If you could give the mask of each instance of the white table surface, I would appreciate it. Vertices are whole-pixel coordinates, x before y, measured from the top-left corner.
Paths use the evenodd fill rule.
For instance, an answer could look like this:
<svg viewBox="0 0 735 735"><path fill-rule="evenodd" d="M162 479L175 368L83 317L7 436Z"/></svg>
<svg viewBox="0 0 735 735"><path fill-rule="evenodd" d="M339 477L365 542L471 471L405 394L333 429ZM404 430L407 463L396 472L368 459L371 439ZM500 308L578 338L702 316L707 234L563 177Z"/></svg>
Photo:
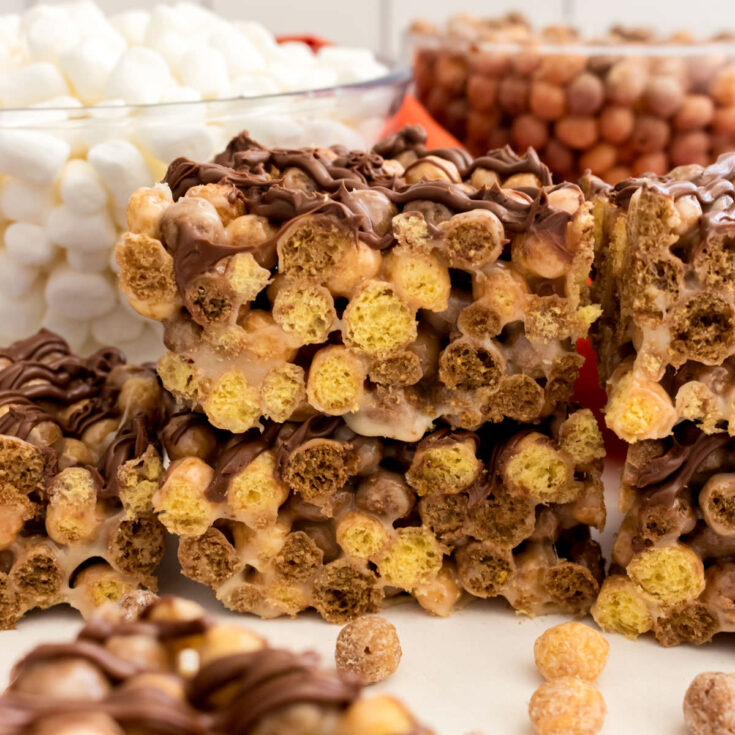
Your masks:
<svg viewBox="0 0 735 735"><path fill-rule="evenodd" d="M550 626L563 621L563 617L549 616L532 620L515 615L501 600L475 602L447 619L432 618L411 601L388 609L383 614L396 625L404 653L399 669L390 679L369 689L373 692L388 692L402 698L439 735L533 735L527 716L528 699L541 680L534 666L532 651L534 639ZM735 670L731 638L722 635L703 647L684 646L668 649L660 648L650 635L635 642L610 634L610 658L598 684L607 702L608 714L603 732L607 735L687 735L680 710L684 694L692 678L699 672ZM339 627L325 623L315 614L307 614L296 619L261 620L224 611L203 587L182 577L175 568L175 554L169 554L161 575L161 592L190 596L223 620L236 620L266 636L272 644L300 650L316 649L330 665ZM79 626L79 616L67 608L28 614L19 624L17 630L0 633L0 681L5 684L13 661L38 643L72 638ZM607 531L603 536L603 548L608 549L619 518L614 506L615 471L606 472L609 510Z"/></svg>

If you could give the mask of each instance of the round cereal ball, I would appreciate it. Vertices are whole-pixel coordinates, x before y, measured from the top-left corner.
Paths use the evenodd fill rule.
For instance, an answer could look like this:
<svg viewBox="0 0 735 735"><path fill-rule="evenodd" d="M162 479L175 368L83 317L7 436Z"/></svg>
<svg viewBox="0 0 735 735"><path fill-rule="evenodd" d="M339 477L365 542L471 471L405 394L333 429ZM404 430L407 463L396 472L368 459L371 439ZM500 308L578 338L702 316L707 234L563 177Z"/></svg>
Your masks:
<svg viewBox="0 0 735 735"><path fill-rule="evenodd" d="M687 728L691 735L735 735L735 674L707 672L696 676L690 685L685 695L683 706L684 717Z"/></svg>
<svg viewBox="0 0 735 735"><path fill-rule="evenodd" d="M566 677L543 683L532 695L529 705L529 717L537 735L596 735L602 728L606 711L605 702L600 692L591 684L575 677Z"/></svg>
<svg viewBox="0 0 735 735"><path fill-rule="evenodd" d="M569 622L550 628L537 638L534 645L534 656L536 665L543 677L548 680L564 677L578 677L589 682L595 681L604 668L608 658L609 646L607 641L597 630L577 622Z"/></svg>
<svg viewBox="0 0 735 735"><path fill-rule="evenodd" d="M401 658L402 652L399 639L395 627L385 619L379 616L363 616L345 625L338 635L335 653L336 669L342 674L353 674L364 684L376 683L385 679L396 671Z"/></svg>

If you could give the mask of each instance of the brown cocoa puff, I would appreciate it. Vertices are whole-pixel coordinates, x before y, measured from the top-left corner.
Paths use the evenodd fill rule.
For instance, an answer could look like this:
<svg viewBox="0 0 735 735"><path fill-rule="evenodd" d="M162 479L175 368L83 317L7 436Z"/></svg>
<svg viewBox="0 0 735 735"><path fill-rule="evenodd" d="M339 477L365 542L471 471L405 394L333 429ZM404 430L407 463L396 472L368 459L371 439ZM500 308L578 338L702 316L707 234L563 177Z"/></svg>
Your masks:
<svg viewBox="0 0 735 735"><path fill-rule="evenodd" d="M566 116L555 123L555 133L558 139L565 145L574 150L577 150L589 148L597 139L598 134L597 125L597 121L594 117L586 116Z"/></svg>
<svg viewBox="0 0 735 735"><path fill-rule="evenodd" d="M379 616L364 616L353 621L344 626L338 635L335 652L335 659L338 672L342 675L353 675L363 684L373 684L384 680L394 673L399 665L402 654L400 642L396 629L390 622Z"/></svg>
<svg viewBox="0 0 735 735"><path fill-rule="evenodd" d="M684 720L691 735L735 735L735 674L708 672L697 675L692 682L686 692L683 705Z"/></svg>
<svg viewBox="0 0 735 735"><path fill-rule="evenodd" d="M559 119L564 115L566 110L565 93L563 89L559 86L542 81L534 81L531 86L530 91L529 104L531 112L537 117L543 120L552 121Z"/></svg>
<svg viewBox="0 0 735 735"><path fill-rule="evenodd" d="M601 106L605 98L605 90L602 81L595 75L589 72L583 72L570 81L566 88L566 94L567 108L571 115L578 115L582 116L593 115Z"/></svg>

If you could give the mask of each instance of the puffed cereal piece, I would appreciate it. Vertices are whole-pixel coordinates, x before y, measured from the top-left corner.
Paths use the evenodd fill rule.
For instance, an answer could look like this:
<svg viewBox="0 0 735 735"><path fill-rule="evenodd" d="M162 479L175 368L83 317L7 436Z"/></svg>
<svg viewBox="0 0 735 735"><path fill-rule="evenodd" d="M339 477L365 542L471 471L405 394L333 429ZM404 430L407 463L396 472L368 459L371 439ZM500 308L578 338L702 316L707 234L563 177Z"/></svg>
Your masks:
<svg viewBox="0 0 735 735"><path fill-rule="evenodd" d="M600 692L591 684L575 677L564 677L559 679L544 682L532 695L529 705L529 716L537 735L596 735L602 728L606 711L605 702Z"/></svg>
<svg viewBox="0 0 735 735"><path fill-rule="evenodd" d="M570 622L551 627L537 638L534 645L534 657L537 668L545 679L552 680L569 676L575 676L589 682L594 682L603 670L607 661L609 649L609 643L599 632L588 626L577 622Z"/></svg>
<svg viewBox="0 0 735 735"><path fill-rule="evenodd" d="M686 692L683 704L683 709L685 724L691 735L735 735L735 673L706 672L699 674L694 678Z"/></svg>
<svg viewBox="0 0 735 735"><path fill-rule="evenodd" d="M335 651L335 659L337 668L341 675L350 674L356 675L362 684L370 684L385 680L396 671L403 653L395 627L382 616L365 616L352 621L343 627L338 636Z"/></svg>

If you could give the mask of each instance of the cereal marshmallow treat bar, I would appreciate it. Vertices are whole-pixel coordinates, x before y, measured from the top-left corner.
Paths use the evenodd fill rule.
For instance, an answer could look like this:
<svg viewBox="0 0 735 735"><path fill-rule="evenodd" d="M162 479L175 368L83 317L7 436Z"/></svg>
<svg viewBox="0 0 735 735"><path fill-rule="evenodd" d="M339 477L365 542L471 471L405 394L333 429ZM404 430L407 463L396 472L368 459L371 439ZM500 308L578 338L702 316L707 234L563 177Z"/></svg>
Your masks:
<svg viewBox="0 0 735 735"><path fill-rule="evenodd" d="M76 357L61 338L46 330L0 351L0 628L10 628L26 611L66 602L86 615L103 603L141 586L155 588L154 571L163 553L164 529L153 513L151 498L164 472L156 433L162 421L163 393L152 369L126 365L123 355L110 347L85 358Z"/></svg>
<svg viewBox="0 0 735 735"><path fill-rule="evenodd" d="M600 431L590 410L555 415L536 426L519 426L507 421L471 432L443 427L413 444L356 434L341 417L316 416L302 423L267 424L264 430L229 437L209 426L202 414L184 412L172 417L162 436L172 462L152 502L166 528L179 536L179 560L184 574L210 587L228 608L268 618L314 608L329 622L342 623L379 609L384 599L408 592L430 613L448 616L457 604L476 598L505 597L517 611L531 615L553 612L585 614L596 597L602 577L600 547L590 539L590 527L602 528L606 517L600 476L604 451Z"/></svg>
<svg viewBox="0 0 735 735"><path fill-rule="evenodd" d="M680 421L696 422L706 434L724 430L735 434L733 372L735 365L735 193L735 154L726 154L710 167L691 166L676 168L666 177L650 176L626 180L610 189L591 176L581 183L595 206L596 234L595 295L602 302L603 316L596 324L593 337L599 354L601 376L607 382L608 400L606 423L626 442L666 438Z"/></svg>
<svg viewBox="0 0 735 735"><path fill-rule="evenodd" d="M589 302L587 280L593 255L593 218L579 188L571 184L553 185L549 172L532 151L520 159L507 148L475 159L458 149L427 151L422 130L409 127L366 152L342 148L289 150L264 148L242 133L211 164L175 159L161 185L138 190L128 205L128 231L116 248L121 286L136 311L164 323L167 351L157 365L163 383L183 405L201 408L215 427L241 434L265 420L301 422L318 413L340 417L357 434L417 442L440 417L455 428L473 430L488 420L537 421L567 402L581 359L575 351L576 338L584 336L599 310Z"/></svg>
<svg viewBox="0 0 735 735"><path fill-rule="evenodd" d="M664 439L640 441L629 448L623 475L621 509L625 514L613 551L611 575L605 581L593 610L594 617L603 629L635 637L652 629L660 644L670 646L685 642L700 644L710 641L717 632L735 632L735 565L732 560L735 551L735 440L726 433L706 434L691 423L678 424L671 436Z"/></svg>
<svg viewBox="0 0 735 735"><path fill-rule="evenodd" d="M363 735L431 735L399 701L387 695L361 699L360 685L352 678L340 678L335 671L320 668L315 653L298 654L269 646L260 636L244 628L213 622L196 604L180 598L156 598L148 593L131 593L121 606L108 605L83 627L75 641L39 645L15 665L10 686L0 698L0 734L5 735L185 735Z"/></svg>

